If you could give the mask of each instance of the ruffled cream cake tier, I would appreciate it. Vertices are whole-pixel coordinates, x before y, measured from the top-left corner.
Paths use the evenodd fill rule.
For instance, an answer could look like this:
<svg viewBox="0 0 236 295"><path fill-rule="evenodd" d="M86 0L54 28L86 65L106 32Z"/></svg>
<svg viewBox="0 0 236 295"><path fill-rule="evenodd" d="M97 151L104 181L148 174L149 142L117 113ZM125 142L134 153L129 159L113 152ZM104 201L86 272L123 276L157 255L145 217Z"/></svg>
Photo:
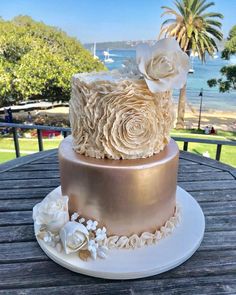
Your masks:
<svg viewBox="0 0 236 295"><path fill-rule="evenodd" d="M135 76L131 78L116 72L101 72L103 73L78 74L73 77L72 82L72 93L70 103L70 118L73 140L73 147L75 151L83 155L98 158L121 159L136 159L149 157L163 150L166 145L169 141L169 132L173 122L173 113L172 96L171 91L161 92L155 94L150 92L145 81Z"/></svg>
<svg viewBox="0 0 236 295"><path fill-rule="evenodd" d="M82 216L89 219L97 220L100 226L106 226L108 235L129 236L133 234L140 234L144 232L152 232L164 225L166 221L174 215L176 204L176 188L179 150L177 144L171 139L164 149L164 150L154 156L143 159L117 160L105 159L98 159L85 156L75 152L72 145L72 137L70 136L63 140L59 148L59 157L62 193L69 197L69 211L72 215L76 211Z"/></svg>

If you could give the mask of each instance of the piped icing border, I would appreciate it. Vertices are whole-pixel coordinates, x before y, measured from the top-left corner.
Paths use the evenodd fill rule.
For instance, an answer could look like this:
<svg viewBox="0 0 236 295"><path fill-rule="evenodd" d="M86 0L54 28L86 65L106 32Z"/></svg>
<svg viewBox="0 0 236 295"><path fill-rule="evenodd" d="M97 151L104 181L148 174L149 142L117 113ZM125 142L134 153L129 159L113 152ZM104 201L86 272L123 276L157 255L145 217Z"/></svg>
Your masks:
<svg viewBox="0 0 236 295"><path fill-rule="evenodd" d="M174 215L159 229L157 229L154 233L144 232L140 235L134 234L130 237L124 236L107 236L105 227L99 228L98 226L98 222L94 220L87 220L76 213L69 216L68 207L68 196L59 196L53 192L52 192L39 203L34 206L33 211L34 228L36 237L43 240L47 244L53 247L59 252L64 251L65 254L77 253L82 260L86 260L90 257L94 259L98 258L106 258L108 253L108 249L133 249L142 247L146 245L150 245L158 243L159 241L172 233L176 226L180 223L181 217L181 212L180 207L177 203Z"/></svg>
<svg viewBox="0 0 236 295"><path fill-rule="evenodd" d="M112 249L116 248L121 249L139 248L144 246L146 245L157 244L159 240L166 237L172 233L176 226L180 223L181 217L181 212L179 204L176 204L176 207L174 215L168 220L166 222L159 230L157 230L153 233L147 232L143 232L139 237L137 234L133 234L133 235L129 237L125 236L116 236L116 235L108 237L105 239L103 245L107 247L108 249Z"/></svg>

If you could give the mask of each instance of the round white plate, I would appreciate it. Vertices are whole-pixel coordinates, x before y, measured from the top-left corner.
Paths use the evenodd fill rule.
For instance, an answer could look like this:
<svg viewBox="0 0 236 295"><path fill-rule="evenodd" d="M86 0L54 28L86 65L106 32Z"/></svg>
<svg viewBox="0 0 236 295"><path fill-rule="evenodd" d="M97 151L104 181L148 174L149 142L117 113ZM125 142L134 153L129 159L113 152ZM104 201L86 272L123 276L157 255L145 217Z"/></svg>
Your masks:
<svg viewBox="0 0 236 295"><path fill-rule="evenodd" d="M107 259L102 259L83 261L75 253L68 255L63 253L59 253L53 248L47 245L43 240L37 239L40 246L45 253L55 262L68 269L75 272L91 276L110 279L133 279L145 277L162 273L178 266L191 257L200 245L203 238L205 227L205 219L200 206L192 196L184 190L179 187L177 189L177 202L179 203L181 211L181 222L174 230L172 234L161 240L157 245L147 246L136 249L109 250ZM55 193L60 194L60 187L55 189Z"/></svg>

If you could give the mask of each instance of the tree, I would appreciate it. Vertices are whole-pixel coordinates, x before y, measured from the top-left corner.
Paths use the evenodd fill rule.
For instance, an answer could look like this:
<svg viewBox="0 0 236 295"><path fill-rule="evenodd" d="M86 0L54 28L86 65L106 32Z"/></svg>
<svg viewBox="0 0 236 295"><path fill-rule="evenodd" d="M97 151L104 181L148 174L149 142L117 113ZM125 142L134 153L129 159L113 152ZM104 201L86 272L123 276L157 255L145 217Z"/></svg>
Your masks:
<svg viewBox="0 0 236 295"><path fill-rule="evenodd" d="M175 37L179 43L181 48L190 56L191 53L198 54L199 59L204 63L206 54L213 55L215 51L218 51L217 45L215 39L222 40L223 36L221 29L222 23L221 25L220 19L224 18L222 14L214 12L208 12L208 8L215 6L214 2L209 2L206 0L174 0L175 9L167 6L163 6L164 12L161 16L170 15L173 17L164 21L162 25L159 37L163 35L166 37ZM180 91L178 107L178 114L176 128L184 128L184 120L186 97L186 84Z"/></svg>
<svg viewBox="0 0 236 295"><path fill-rule="evenodd" d="M94 59L92 55L85 49L77 39L70 37L64 32L54 27L48 26L41 22L37 22L27 16L19 16L10 21L5 21L0 18L0 105L7 105L17 101L31 99L47 99L53 101L68 101L70 97L70 90L71 78L74 73L97 71L106 69L100 61Z"/></svg>
<svg viewBox="0 0 236 295"><path fill-rule="evenodd" d="M220 92L226 92L232 90L236 90L236 65L229 65L221 68L220 72L222 76L222 78L218 79L212 79L207 81L209 87L213 87L218 86ZM231 56L236 54L236 25L230 30L228 39L226 43L225 42L225 47L222 53L222 58L228 60L229 60Z"/></svg>

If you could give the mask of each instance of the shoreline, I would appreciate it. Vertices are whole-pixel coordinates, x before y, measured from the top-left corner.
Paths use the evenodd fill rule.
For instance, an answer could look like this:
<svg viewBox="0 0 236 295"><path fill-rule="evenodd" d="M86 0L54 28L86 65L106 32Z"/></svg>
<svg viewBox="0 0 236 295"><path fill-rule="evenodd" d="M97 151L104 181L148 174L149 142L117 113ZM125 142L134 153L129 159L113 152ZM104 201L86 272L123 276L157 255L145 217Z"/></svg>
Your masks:
<svg viewBox="0 0 236 295"><path fill-rule="evenodd" d="M236 111L214 110L210 109L206 110L203 109L201 115L201 129L203 129L207 126L210 127L214 126L215 130L216 129L227 131L231 131L236 132ZM185 128L188 129L192 129L192 128L196 129L198 126L199 114L199 110L188 106L186 106L185 119ZM177 116L177 106L175 106L175 112Z"/></svg>
<svg viewBox="0 0 236 295"><path fill-rule="evenodd" d="M215 129L227 131L231 131L236 132L236 111L206 110L202 110L201 121L201 129L203 129L207 126L210 127L214 126ZM43 120L45 125L53 125L54 122L61 122L65 124L69 122L69 107L56 107L51 109L43 110L39 110L31 111L33 121L38 120L38 121ZM186 106L185 117L185 129L196 129L198 125L199 114L199 110L197 110L192 107ZM27 112L21 112L19 113L14 113L14 119L22 121L26 120L27 116ZM175 116L177 116L177 107L175 104ZM0 118L4 119L4 115L0 115Z"/></svg>

